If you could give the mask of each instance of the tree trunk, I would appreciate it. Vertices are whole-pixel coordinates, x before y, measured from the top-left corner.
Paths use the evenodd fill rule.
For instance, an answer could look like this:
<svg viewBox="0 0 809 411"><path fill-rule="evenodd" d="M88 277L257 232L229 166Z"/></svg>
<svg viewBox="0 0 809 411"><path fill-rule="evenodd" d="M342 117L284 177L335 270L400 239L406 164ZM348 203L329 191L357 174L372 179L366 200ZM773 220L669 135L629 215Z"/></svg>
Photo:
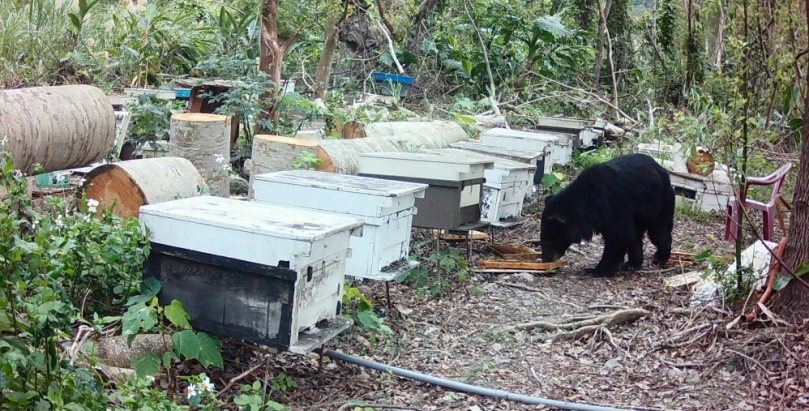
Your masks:
<svg viewBox="0 0 809 411"><path fill-rule="evenodd" d="M599 19L598 34L597 49L595 57L594 72L594 77L593 81L594 87L597 89L600 83L601 69L601 62L604 50L607 22L612 4L612 0L607 0L603 7L601 5L601 1L599 0L597 4L600 17Z"/></svg>
<svg viewBox="0 0 809 411"><path fill-rule="evenodd" d="M801 132L803 143L801 152L798 178L793 200L793 207L788 230L788 239L784 254L784 263L789 267L794 270L801 266L804 262L809 261L809 87L804 101L804 107L803 122ZM785 315L791 319L796 320L809 317L809 289L800 282L793 279L778 295ZM809 32L809 0L805 0L805 11L807 19L807 32ZM809 75L805 80L809 86Z"/></svg>
<svg viewBox="0 0 809 411"><path fill-rule="evenodd" d="M337 43L337 26L339 23L336 16L327 20L325 31L325 39L323 49L317 69L315 77L315 84L314 97L319 98L325 101L327 94L332 65Z"/></svg>
<svg viewBox="0 0 809 411"><path fill-rule="evenodd" d="M296 40L298 33L296 33L286 40L279 37L277 24L278 14L278 0L264 0L261 7L261 25L260 48L259 70L269 75L270 79L280 88L281 84L281 72L283 65L283 60L288 49ZM268 116L276 123L278 114L276 108L277 104L271 103L267 103L273 106L264 108L271 114L259 116L266 120ZM278 88L261 96L263 102L272 102L278 94ZM254 134L258 134L266 131L261 127L257 127Z"/></svg>
<svg viewBox="0 0 809 411"><path fill-rule="evenodd" d="M115 144L116 134L114 110L103 91L95 87L84 85L71 85L52 87L35 87L0 91L0 151L7 151L11 153L16 167L26 174L35 174L35 164L40 163L44 172L48 172L86 166L104 159L110 152Z"/></svg>
<svg viewBox="0 0 809 411"><path fill-rule="evenodd" d="M719 19L717 31L715 49L716 47L716 57L715 59L716 69L718 73L722 73L722 63L724 44L724 26L726 23L726 17L722 1L718 1Z"/></svg>
<svg viewBox="0 0 809 411"><path fill-rule="evenodd" d="M200 195L204 193L206 183L192 163L186 159L175 157L164 157L147 159L124 161L103 165L92 170L87 176L83 187L87 197L99 201L98 211L102 211L116 202L114 213L122 218L139 218L139 208L144 205L152 204Z"/></svg>
<svg viewBox="0 0 809 411"><path fill-rule="evenodd" d="M256 135L253 141L252 154L252 163L249 175L249 181L248 198L253 199L253 191L252 187L255 176L259 174L285 170L293 168L292 163L299 159L300 152L308 152L311 158L317 158L319 149L317 142L301 139L281 136L269 135Z"/></svg>
<svg viewBox="0 0 809 411"><path fill-rule="evenodd" d="M170 152L172 156L181 157L190 161L197 169L209 188L213 191L213 195L228 198L230 194L230 179L227 167L230 163L230 118L214 114L192 113L181 113L172 115L170 123Z"/></svg>

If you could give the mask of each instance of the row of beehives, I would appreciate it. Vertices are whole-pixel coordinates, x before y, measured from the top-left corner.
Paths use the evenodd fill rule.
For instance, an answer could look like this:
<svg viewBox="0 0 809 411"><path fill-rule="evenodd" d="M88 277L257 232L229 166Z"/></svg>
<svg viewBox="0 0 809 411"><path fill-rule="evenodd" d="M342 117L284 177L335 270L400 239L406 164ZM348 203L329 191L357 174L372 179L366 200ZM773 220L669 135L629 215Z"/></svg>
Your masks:
<svg viewBox="0 0 809 411"><path fill-rule="evenodd" d="M483 136L481 143L465 142L464 147L409 153L369 153L360 155L360 176L352 176L305 170L292 170L257 175L254 181L254 202L208 196L187 198L144 206L140 210L140 223L149 228L152 246L144 275L155 277L163 284L159 297L165 304L174 299L182 301L195 328L292 352L305 352L322 344L352 324L340 316L345 276L390 280L419 264L409 260L411 226L453 230L471 230L507 216L519 217L537 162L560 154L553 148L570 146L556 138L523 163L501 157L516 155L526 157L525 150L511 149L533 138L545 145L546 137L520 134L509 139L494 132ZM501 200L494 215L484 193ZM480 155L481 150L502 156Z"/></svg>

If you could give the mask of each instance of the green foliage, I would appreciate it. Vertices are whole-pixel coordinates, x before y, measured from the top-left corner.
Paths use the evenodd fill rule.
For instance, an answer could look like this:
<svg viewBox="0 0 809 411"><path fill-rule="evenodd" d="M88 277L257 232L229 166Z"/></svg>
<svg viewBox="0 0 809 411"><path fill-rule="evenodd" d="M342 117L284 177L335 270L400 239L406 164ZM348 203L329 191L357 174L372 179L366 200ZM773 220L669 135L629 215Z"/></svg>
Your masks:
<svg viewBox="0 0 809 411"><path fill-rule="evenodd" d="M355 311L357 321L364 329L378 333L385 334L392 333L390 327L384 324L384 320L374 311L372 302L357 288L345 283L344 285L343 306L345 315L350 311Z"/></svg>
<svg viewBox="0 0 809 411"><path fill-rule="evenodd" d="M62 355L58 341L70 337L71 327L80 317L81 296L97 298L99 303L111 303L125 297L139 272L132 268L142 262L144 254L128 253L128 248L140 240L140 231L108 215L99 220L83 212L67 215L60 201L51 200L53 215L42 215L35 211L27 194L25 177L14 166L10 153L0 151L0 186L7 194L0 202L0 282L4 291L0 295L0 386L3 402L12 409L105 409L107 401L106 394L90 369L75 365ZM96 265L110 272L93 271Z"/></svg>
<svg viewBox="0 0 809 411"><path fill-rule="evenodd" d="M661 0L659 6L657 13L657 41L662 51L669 57L671 57L674 49L675 27L677 16L677 3L673 0Z"/></svg>
<svg viewBox="0 0 809 411"><path fill-rule="evenodd" d="M241 394L234 399L234 403L240 406L242 406L244 411L278 411L286 409L286 407L274 401L266 399L265 391L260 381L256 380L252 385L243 385L241 388Z"/></svg>
<svg viewBox="0 0 809 411"><path fill-rule="evenodd" d="M310 152L306 151L300 151L296 157L289 165L295 169L315 169L319 166L322 165L323 161L315 155Z"/></svg>
<svg viewBox="0 0 809 411"><path fill-rule="evenodd" d="M544 194L549 194L553 195L558 193L564 188L566 176L560 172L551 172L553 173L543 175L541 183L542 183L543 191Z"/></svg>
<svg viewBox="0 0 809 411"><path fill-rule="evenodd" d="M620 154L617 149L606 146L603 146L593 150L582 152L574 149L572 166L574 170L581 171L593 165L602 163L610 160Z"/></svg>
<svg viewBox="0 0 809 411"><path fill-rule="evenodd" d="M161 288L160 283L152 277L144 280L141 286L141 293L130 298L127 302L128 309L122 317L123 328L122 335L127 336L127 343L131 344L137 334L155 332L165 333L166 331L181 330L171 335L175 350L169 355L163 355L162 366L170 367L172 359L197 359L204 367L211 366L222 367L221 344L217 339L209 334L201 332L197 333L192 330L188 321L190 317L184 309L181 302L174 300L166 307L159 306L157 295ZM140 377L154 375L160 370L161 360L154 354L148 353L133 362L133 367ZM171 327L164 326L164 319L169 321Z"/></svg>
<svg viewBox="0 0 809 411"><path fill-rule="evenodd" d="M421 266L411 270L396 278L396 282L413 284L420 299L428 295L436 296L440 294L442 290L450 285L450 279L454 276L457 283L463 283L470 279L471 281L468 261L462 258L455 250L449 249L444 249L439 252L433 254L428 257L429 266Z"/></svg>

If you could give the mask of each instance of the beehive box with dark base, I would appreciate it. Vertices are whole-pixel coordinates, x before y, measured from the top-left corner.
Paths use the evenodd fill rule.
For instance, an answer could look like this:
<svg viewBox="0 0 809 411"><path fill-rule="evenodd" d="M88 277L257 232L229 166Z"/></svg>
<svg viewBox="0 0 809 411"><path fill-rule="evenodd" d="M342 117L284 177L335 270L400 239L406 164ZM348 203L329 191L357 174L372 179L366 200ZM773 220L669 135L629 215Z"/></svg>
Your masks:
<svg viewBox="0 0 809 411"><path fill-rule="evenodd" d="M416 227L461 231L473 230L488 224L480 221L481 212L480 203L485 170L493 168L493 161L485 160L444 156L433 153L398 153L360 153L359 168L359 175L401 181L420 183L429 185L424 197L416 200L417 213L414 217L412 225Z"/></svg>
<svg viewBox="0 0 809 411"><path fill-rule="evenodd" d="M157 278L162 286L158 297L162 304L168 304L174 299L181 301L189 314L193 328L284 350L305 352L321 344L349 326L351 321L340 317L346 258L350 255L349 236L361 234L362 222L357 219L271 205L205 196L167 202L140 207L140 223L150 229L153 248L145 267L145 275Z"/></svg>
<svg viewBox="0 0 809 411"><path fill-rule="evenodd" d="M521 216L524 201L530 187L531 175L535 172L536 166L463 150L449 148L451 149L436 149L427 151L443 155L478 159L491 161L495 164L493 169L485 170L485 180L483 187L481 202L481 219L496 227L510 227L522 223L524 219Z"/></svg>
<svg viewBox="0 0 809 411"><path fill-rule="evenodd" d="M307 170L291 170L256 175L254 179L254 197L256 201L351 216L362 219L364 223L363 236L351 238L352 255L347 261L346 275L376 280L389 281L417 266L419 262L409 260L412 217L418 212L414 203L425 195L427 185Z"/></svg>

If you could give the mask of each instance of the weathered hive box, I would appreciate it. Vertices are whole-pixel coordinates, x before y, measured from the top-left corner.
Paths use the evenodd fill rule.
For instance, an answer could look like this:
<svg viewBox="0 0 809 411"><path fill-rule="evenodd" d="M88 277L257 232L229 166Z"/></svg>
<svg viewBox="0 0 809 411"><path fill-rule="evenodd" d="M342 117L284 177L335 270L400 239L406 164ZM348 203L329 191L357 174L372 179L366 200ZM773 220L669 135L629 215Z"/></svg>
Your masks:
<svg viewBox="0 0 809 411"><path fill-rule="evenodd" d="M533 120L538 130L543 131L557 132L574 135L573 148L583 148L595 146L603 142L603 134L606 123L604 120L596 120L576 118L546 117L539 117Z"/></svg>
<svg viewBox="0 0 809 411"><path fill-rule="evenodd" d="M475 141L462 141L450 145L450 148L464 150L487 155L508 160L535 165L535 171L533 177L533 184L541 184L544 175L545 163L545 155L543 151L535 150L521 150L485 144Z"/></svg>
<svg viewBox="0 0 809 411"><path fill-rule="evenodd" d="M418 266L418 261L409 261L412 220L416 212L415 199L423 198L429 185L307 170L290 170L256 175L254 182L254 200L262 202L314 210L360 218L364 223L362 237L352 237L350 241L352 256L347 259L346 275L385 281L390 281L402 273Z"/></svg>
<svg viewBox="0 0 809 411"><path fill-rule="evenodd" d="M417 199L415 204L418 209L412 224L417 227L464 231L472 230L487 224L480 221L481 212L480 205L482 184L485 180L484 171L493 168L494 161L446 156L430 153L390 152L392 153L362 153L359 157L359 175L369 177L428 184L429 186L423 198Z"/></svg>
<svg viewBox="0 0 809 411"><path fill-rule="evenodd" d="M673 171L669 170L671 183L679 197L683 198L697 208L706 212L725 210L728 204L729 199L733 196L733 188L728 179L722 178L727 176L722 165L718 163L716 169L709 177L704 177L696 174Z"/></svg>
<svg viewBox="0 0 809 411"><path fill-rule="evenodd" d="M535 165L513 161L477 153L456 149L437 149L428 151L443 155L494 161L494 168L484 171L485 180L483 187L481 203L481 219L496 227L509 227L522 223L521 213L525 198L531 186L532 176L536 168Z"/></svg>
<svg viewBox="0 0 809 411"><path fill-rule="evenodd" d="M499 128L494 128L483 132L480 136L480 141L485 144L521 150L525 150L542 151L545 155L545 160L543 172L547 174L552 172L552 166L556 164L564 166L570 164L572 157L572 148L570 136L556 133L538 132L531 132Z"/></svg>
<svg viewBox="0 0 809 411"><path fill-rule="evenodd" d="M200 196L140 207L141 226L149 227L152 250L145 265L144 276L157 278L163 285L158 297L162 305L178 299L190 316L192 326L197 329L299 353L310 351L351 325L351 320L340 317L346 259L349 254L349 239L352 234L361 235L362 221L353 218L254 202L247 202L211 196Z"/></svg>

